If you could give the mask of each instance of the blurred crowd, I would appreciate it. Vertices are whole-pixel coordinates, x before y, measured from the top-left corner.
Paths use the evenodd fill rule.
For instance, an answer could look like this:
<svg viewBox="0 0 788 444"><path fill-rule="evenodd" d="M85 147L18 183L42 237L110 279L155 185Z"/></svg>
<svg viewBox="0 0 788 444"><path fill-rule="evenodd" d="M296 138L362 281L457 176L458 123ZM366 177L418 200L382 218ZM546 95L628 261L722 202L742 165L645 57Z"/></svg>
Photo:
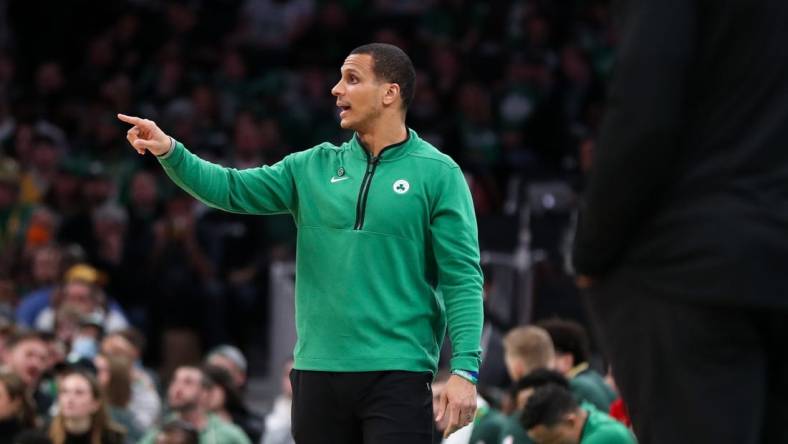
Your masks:
<svg viewBox="0 0 788 444"><path fill-rule="evenodd" d="M372 41L392 43L406 50L417 68L417 92L408 114L408 125L459 162L468 177L478 215L500 215L511 177L556 178L581 188L603 104L603 86L611 67L615 42L607 1L325 0L132 0L108 2L29 0L0 0L0 329L3 339L0 363L11 370L0 377L11 403L23 393L35 394L35 403L19 402L26 426L46 427L52 437L84 432L85 424L66 415L71 410L93 418L89 430L114 435L117 421L136 439L156 424L177 443L224 416L219 433L236 433L223 427L235 421L254 442L262 435L261 419L243 406L243 378L204 366L211 350L233 348L231 361L246 370L245 353L268 348L268 267L272 261L292 259L296 232L288 216L254 218L218 212L202 205L174 187L151 156L139 156L126 144L124 127L114 118L117 111L150 118L202 157L237 169L274 163L288 153L327 141L340 142L350 136L340 130L330 87L337 81L342 60L353 47ZM202 401L218 385L224 389L225 412ZM182 398L191 396L186 415L162 416L160 396L177 413ZM285 418L285 404L274 404L273 430Z"/></svg>

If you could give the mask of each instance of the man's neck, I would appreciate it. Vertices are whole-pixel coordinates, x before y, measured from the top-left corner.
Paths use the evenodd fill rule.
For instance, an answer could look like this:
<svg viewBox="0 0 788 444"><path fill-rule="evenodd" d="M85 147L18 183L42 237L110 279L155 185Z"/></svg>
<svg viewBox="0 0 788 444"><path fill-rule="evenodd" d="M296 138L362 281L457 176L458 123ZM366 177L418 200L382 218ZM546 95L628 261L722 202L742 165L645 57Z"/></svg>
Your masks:
<svg viewBox="0 0 788 444"><path fill-rule="evenodd" d="M203 409L199 408L181 412L180 411L179 417L183 420L193 425L198 431L202 431L207 425L208 416Z"/></svg>
<svg viewBox="0 0 788 444"><path fill-rule="evenodd" d="M577 408L577 414L578 420L576 423L576 427L574 431L574 434L576 438L576 442L580 443L582 439L584 431L588 418L589 414L586 410L581 407Z"/></svg>
<svg viewBox="0 0 788 444"><path fill-rule="evenodd" d="M385 147L402 142L407 138L407 128L403 120L395 125L390 124L386 125L378 125L370 130L365 132L359 131L357 133L362 144L369 152L373 157L377 157Z"/></svg>

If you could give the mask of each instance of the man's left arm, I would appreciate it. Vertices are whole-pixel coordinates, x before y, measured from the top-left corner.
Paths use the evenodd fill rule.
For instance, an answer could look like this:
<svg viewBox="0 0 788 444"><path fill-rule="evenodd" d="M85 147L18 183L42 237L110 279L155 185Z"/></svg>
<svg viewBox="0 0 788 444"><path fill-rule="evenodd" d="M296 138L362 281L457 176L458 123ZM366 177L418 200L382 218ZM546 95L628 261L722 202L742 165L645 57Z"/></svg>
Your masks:
<svg viewBox="0 0 788 444"><path fill-rule="evenodd" d="M447 435L472 421L476 405L475 379L480 366L481 356L480 344L483 319L483 307L482 294L483 278L481 269L476 220L470 191L461 170L455 167L447 171L440 180L433 205L430 228L433 248L438 269L438 285L444 300L453 355L450 364L453 373L442 396L438 416L449 415L450 421L446 431Z"/></svg>

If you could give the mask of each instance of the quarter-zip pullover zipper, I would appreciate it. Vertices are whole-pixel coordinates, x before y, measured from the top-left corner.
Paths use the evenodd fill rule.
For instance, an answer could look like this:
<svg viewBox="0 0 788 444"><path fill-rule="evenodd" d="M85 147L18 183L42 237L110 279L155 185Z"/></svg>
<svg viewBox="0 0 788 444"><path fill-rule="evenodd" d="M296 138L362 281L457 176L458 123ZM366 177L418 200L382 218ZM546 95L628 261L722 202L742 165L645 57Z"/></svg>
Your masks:
<svg viewBox="0 0 788 444"><path fill-rule="evenodd" d="M370 184L376 168L381 156L372 157L367 153L368 160L366 172L363 178L357 203L357 207L356 222L354 226L354 230L362 230L365 215L366 205Z"/></svg>
<svg viewBox="0 0 788 444"><path fill-rule="evenodd" d="M357 203L356 214L356 221L354 225L354 230L361 230L363 227L365 216L367 200L371 181L378 164L384 152L390 149L398 147L406 143L410 138L409 132L407 132L406 137L403 141L387 146L381 150L378 156L371 156L369 152L364 148L363 148L367 158L367 168L364 176L362 182Z"/></svg>

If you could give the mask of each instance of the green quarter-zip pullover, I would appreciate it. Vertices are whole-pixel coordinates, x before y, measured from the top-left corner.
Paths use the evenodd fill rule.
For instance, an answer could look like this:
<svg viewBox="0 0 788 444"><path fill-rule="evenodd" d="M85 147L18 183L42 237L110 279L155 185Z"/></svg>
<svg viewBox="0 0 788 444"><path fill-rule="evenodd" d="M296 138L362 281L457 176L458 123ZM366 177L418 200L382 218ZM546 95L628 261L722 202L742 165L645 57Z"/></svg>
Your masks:
<svg viewBox="0 0 788 444"><path fill-rule="evenodd" d="M454 351L450 368L479 371L482 321L482 282L475 215L468 186L458 164L410 130L405 141L385 148L376 158L371 156L356 136L339 146L327 143L289 155L274 165L242 170L221 167L198 158L179 143L159 159L169 177L189 193L209 206L232 212L251 214L292 213L298 230L296 264L296 316L297 342L294 354L294 368L303 370L346 371L401 370L435 372L447 324Z"/></svg>

